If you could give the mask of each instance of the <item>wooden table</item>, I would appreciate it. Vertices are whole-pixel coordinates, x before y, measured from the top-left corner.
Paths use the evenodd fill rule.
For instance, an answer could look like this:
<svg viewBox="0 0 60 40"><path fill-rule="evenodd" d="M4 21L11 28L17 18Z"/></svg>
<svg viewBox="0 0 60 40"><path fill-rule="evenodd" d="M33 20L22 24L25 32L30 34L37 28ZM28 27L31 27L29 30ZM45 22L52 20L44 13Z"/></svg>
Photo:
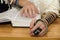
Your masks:
<svg viewBox="0 0 60 40"><path fill-rule="evenodd" d="M27 39L27 40L30 39L28 40L37 39L35 40L39 39L37 40L42 39L46 39L46 40L51 38L60 38L60 18L58 18L48 27L48 30L47 34L42 37L31 37L29 34L29 30L30 32L29 28L14 28L10 25L12 24L0 24L0 36L1 38L0 39L4 39L2 38L7 39L11 38L16 39L24 39L22 40ZM54 39L52 39L52 40L53 40ZM56 40L57 39L55 39L55 40Z"/></svg>

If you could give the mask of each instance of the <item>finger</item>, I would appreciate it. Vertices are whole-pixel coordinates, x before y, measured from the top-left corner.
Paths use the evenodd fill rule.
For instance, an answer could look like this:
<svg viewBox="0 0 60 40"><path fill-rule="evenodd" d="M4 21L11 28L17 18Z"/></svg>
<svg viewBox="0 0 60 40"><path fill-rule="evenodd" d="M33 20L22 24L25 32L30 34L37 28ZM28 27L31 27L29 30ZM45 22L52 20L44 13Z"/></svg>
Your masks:
<svg viewBox="0 0 60 40"><path fill-rule="evenodd" d="M24 13L24 8L23 7L20 11L21 15L22 17Z"/></svg>
<svg viewBox="0 0 60 40"><path fill-rule="evenodd" d="M39 21L31 30L31 32L34 32L37 28L41 26L41 23Z"/></svg>
<svg viewBox="0 0 60 40"><path fill-rule="evenodd" d="M42 28L42 30L39 34L39 36L43 36L47 31L45 27L43 30Z"/></svg>
<svg viewBox="0 0 60 40"><path fill-rule="evenodd" d="M25 13L24 12L23 17L25 17Z"/></svg>
<svg viewBox="0 0 60 40"><path fill-rule="evenodd" d="M31 32L30 31L30 35L33 36L35 34Z"/></svg>
<svg viewBox="0 0 60 40"><path fill-rule="evenodd" d="M38 15L39 11L38 9L35 5L31 7L35 10L35 14L36 12Z"/></svg>
<svg viewBox="0 0 60 40"><path fill-rule="evenodd" d="M31 7L32 11L33 18L36 17L36 12L34 6Z"/></svg>
<svg viewBox="0 0 60 40"><path fill-rule="evenodd" d="M31 14L33 14L33 18L36 17L36 13L34 9L32 7L33 12L32 10L33 13Z"/></svg>
<svg viewBox="0 0 60 40"><path fill-rule="evenodd" d="M30 28L31 30L34 26L35 21L36 23L36 19L32 20L32 22L30 24Z"/></svg>
<svg viewBox="0 0 60 40"><path fill-rule="evenodd" d="M36 17L37 13L38 15L39 13L38 9L34 6L32 6L32 13L33 11L32 15L33 13L33 18Z"/></svg>
<svg viewBox="0 0 60 40"><path fill-rule="evenodd" d="M41 24L40 28L43 29L45 28L45 26L42 21Z"/></svg>
<svg viewBox="0 0 60 40"><path fill-rule="evenodd" d="M34 32L40 25L41 24L37 23L36 26L33 27L31 31L30 31L32 35L34 35L33 31ZM32 34L32 33L33 33L33 34Z"/></svg>
<svg viewBox="0 0 60 40"><path fill-rule="evenodd" d="M28 10L30 18L33 18L32 11L32 9L30 7L29 10Z"/></svg>
<svg viewBox="0 0 60 40"><path fill-rule="evenodd" d="M39 13L39 12L38 8L35 8L35 11L38 15Z"/></svg>
<svg viewBox="0 0 60 40"><path fill-rule="evenodd" d="M40 10L37 8L37 7L35 7L35 11L38 15Z"/></svg>
<svg viewBox="0 0 60 40"><path fill-rule="evenodd" d="M28 8L26 8L25 11L25 16L28 17L29 17L28 10Z"/></svg>

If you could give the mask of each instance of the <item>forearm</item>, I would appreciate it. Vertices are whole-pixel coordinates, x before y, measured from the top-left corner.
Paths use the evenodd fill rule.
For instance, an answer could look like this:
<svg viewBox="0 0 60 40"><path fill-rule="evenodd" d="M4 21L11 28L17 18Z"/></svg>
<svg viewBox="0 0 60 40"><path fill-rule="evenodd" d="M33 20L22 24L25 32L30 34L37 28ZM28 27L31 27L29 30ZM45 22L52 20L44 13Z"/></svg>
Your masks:
<svg viewBox="0 0 60 40"><path fill-rule="evenodd" d="M27 0L17 0L17 1L16 3L16 0L10 0L12 5L12 3L14 4L18 3L17 4L17 5L22 6L23 6L27 3L31 3Z"/></svg>
<svg viewBox="0 0 60 40"><path fill-rule="evenodd" d="M47 26L49 25L58 17L56 13L52 12L48 12L48 14L42 19Z"/></svg>
<svg viewBox="0 0 60 40"><path fill-rule="evenodd" d="M18 4L22 6L26 5L27 3L31 3L27 0L19 0L19 3Z"/></svg>

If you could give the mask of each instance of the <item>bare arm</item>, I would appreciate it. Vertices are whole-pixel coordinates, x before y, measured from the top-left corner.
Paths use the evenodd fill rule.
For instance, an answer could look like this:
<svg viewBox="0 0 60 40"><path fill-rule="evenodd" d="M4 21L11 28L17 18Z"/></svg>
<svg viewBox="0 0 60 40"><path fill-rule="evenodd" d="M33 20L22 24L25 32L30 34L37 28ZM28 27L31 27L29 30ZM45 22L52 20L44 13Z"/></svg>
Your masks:
<svg viewBox="0 0 60 40"><path fill-rule="evenodd" d="M27 0L17 0L18 1L18 5L23 6L28 2L31 3ZM10 4L13 4L11 3L15 4L16 0L15 0L10 0Z"/></svg>

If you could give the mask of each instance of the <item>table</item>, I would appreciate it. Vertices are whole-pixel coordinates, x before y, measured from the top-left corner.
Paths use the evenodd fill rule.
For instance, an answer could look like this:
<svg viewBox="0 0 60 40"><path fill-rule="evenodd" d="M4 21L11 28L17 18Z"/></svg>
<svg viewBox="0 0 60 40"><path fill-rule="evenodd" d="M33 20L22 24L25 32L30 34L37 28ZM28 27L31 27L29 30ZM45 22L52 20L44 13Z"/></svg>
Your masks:
<svg viewBox="0 0 60 40"><path fill-rule="evenodd" d="M5 38L3 39L10 39L8 38L12 39L10 38L15 39L24 39L22 40L26 39L29 40L27 39L32 40L33 39L38 40L36 39L40 40L38 39L43 39L47 40L51 38L56 38L58 38L54 40L58 40L57 39L59 40L60 36L60 18L58 18L48 27L48 31L47 34L42 37L31 37L29 34L30 29L28 28L13 28L10 23L4 24L0 24L0 35L1 39ZM54 39L52 39L52 40L53 40Z"/></svg>

